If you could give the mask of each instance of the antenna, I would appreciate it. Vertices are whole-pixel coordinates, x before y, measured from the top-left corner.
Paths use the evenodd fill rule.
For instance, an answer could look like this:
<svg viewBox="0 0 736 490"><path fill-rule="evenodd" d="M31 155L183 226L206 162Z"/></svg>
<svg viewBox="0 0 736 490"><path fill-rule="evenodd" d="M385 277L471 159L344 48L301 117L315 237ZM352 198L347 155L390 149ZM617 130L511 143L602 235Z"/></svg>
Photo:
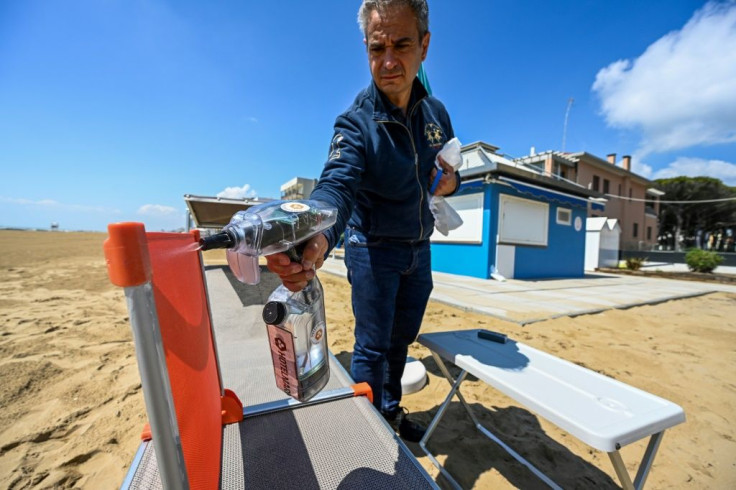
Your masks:
<svg viewBox="0 0 736 490"><path fill-rule="evenodd" d="M566 140L567 128L570 110L574 102L574 98L570 97L568 100L567 107L565 113L562 142L561 151L565 151Z"/></svg>

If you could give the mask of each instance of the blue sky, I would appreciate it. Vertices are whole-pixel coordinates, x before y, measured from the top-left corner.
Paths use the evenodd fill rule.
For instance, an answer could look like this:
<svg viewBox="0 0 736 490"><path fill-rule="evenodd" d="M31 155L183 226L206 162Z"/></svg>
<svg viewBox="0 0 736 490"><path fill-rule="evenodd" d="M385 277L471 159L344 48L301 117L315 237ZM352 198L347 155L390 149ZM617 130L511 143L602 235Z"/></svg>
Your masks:
<svg viewBox="0 0 736 490"><path fill-rule="evenodd" d="M0 2L0 226L48 228L52 221L69 230L104 230L111 221L142 221L150 231L184 226L184 194L278 197L280 185L294 177L318 177L328 152L334 119L370 81L362 37L355 20L359 1L329 0L314 2L111 0L10 0ZM430 0L431 45L425 65L434 94L448 106L458 138L464 143L481 140L498 146L512 158L547 150L586 151L604 158L609 153L633 156L633 170L648 178L707 174L736 186L736 3L677 0L562 1L530 0ZM562 148L565 110L570 97L574 99Z"/></svg>

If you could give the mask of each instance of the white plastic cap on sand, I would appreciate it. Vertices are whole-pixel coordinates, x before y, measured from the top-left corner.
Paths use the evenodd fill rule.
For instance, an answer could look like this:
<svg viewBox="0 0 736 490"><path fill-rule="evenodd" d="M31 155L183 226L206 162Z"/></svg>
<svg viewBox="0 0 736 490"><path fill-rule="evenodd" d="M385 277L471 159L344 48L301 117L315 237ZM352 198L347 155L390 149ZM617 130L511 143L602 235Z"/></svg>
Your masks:
<svg viewBox="0 0 736 490"><path fill-rule="evenodd" d="M407 357L407 361L401 381L403 395L411 394L419 391L426 385L427 379L426 369L422 362L411 357Z"/></svg>

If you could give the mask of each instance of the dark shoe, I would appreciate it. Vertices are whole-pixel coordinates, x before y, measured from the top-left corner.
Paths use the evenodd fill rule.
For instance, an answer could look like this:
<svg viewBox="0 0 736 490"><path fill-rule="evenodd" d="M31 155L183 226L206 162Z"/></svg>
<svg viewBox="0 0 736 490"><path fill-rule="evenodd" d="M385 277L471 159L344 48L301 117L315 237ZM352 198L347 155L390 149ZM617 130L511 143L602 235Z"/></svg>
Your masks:
<svg viewBox="0 0 736 490"><path fill-rule="evenodd" d="M400 408L391 413L383 413L384 417L401 438L407 441L417 443L422 439L426 431L426 427L410 420L407 416L408 412L404 408Z"/></svg>

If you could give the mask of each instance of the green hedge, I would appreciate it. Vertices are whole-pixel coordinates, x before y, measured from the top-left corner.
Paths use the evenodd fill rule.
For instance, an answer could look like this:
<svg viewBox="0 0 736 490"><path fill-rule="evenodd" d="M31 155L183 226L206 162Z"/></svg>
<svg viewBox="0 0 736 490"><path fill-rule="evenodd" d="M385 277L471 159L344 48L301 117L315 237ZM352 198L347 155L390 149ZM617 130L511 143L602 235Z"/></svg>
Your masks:
<svg viewBox="0 0 736 490"><path fill-rule="evenodd" d="M721 256L714 252L697 249L692 249L685 255L685 260L690 270L695 272L710 273L724 260Z"/></svg>

